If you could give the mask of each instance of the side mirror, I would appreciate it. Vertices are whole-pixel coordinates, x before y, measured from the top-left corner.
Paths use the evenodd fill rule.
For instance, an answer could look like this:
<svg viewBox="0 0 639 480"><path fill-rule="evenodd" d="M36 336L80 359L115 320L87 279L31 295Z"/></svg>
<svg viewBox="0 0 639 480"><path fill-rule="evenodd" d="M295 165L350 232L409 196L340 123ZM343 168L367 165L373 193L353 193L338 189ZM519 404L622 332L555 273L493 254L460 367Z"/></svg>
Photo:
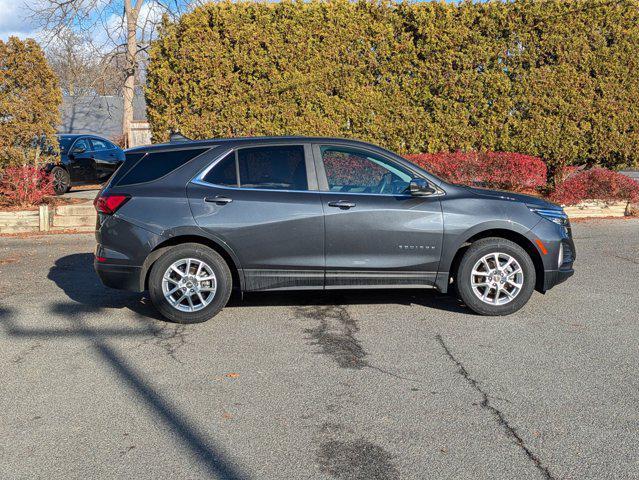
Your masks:
<svg viewBox="0 0 639 480"><path fill-rule="evenodd" d="M436 190L425 180L421 178L414 178L410 181L409 188L410 194L414 196L426 196L435 194Z"/></svg>

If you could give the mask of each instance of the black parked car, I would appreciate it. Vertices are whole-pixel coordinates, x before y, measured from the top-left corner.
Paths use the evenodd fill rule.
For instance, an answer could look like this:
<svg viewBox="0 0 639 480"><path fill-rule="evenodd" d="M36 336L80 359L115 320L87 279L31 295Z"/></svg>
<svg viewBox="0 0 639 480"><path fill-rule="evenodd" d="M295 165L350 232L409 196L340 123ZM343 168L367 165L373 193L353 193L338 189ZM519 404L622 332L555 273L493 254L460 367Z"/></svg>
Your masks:
<svg viewBox="0 0 639 480"><path fill-rule="evenodd" d="M454 285L464 303L473 311L487 315L504 315L519 310L536 290L544 292L573 274L575 251L568 219L561 207L532 196L451 185L391 152L363 142L330 138L285 137L206 140L150 146L127 150L127 159L95 201L98 215L94 266L105 286L136 291L148 290L153 303L166 318L183 323L204 322L224 307L233 288L243 291L308 289L312 290L359 288L435 288L445 293Z"/></svg>
<svg viewBox="0 0 639 480"><path fill-rule="evenodd" d="M60 195L69 191L72 186L101 183L106 182L125 159L124 151L112 142L100 136L77 134L58 135L61 159L59 163L47 165L46 171L53 176L55 194Z"/></svg>

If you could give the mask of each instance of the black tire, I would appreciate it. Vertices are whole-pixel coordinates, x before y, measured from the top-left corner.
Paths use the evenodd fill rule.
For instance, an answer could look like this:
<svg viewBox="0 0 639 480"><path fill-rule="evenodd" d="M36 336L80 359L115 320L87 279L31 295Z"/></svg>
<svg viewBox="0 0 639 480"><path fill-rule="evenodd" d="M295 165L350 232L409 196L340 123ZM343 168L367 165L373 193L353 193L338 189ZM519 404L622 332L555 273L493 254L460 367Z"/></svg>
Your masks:
<svg viewBox="0 0 639 480"><path fill-rule="evenodd" d="M535 268L532 260L526 251L520 246L512 241L497 237L492 237L478 240L470 246L462 258L456 276L456 287L462 301L474 312L482 315L497 316L507 315L516 312L526 304L534 291L536 280ZM479 282L490 279L486 276L472 276L473 269L478 262L487 255L496 253L504 254L514 258L521 268L523 275L522 287L513 299L502 305L488 303L479 298L473 289L472 281L473 277ZM494 300L496 296L501 299L506 299L507 294L503 291L498 294L496 289L489 289L489 297L486 301ZM502 284L508 288L512 289L509 293L514 295L514 290L512 284ZM486 292L487 287L478 287L484 290L477 290L481 293ZM491 268L495 266L495 261L487 263ZM482 271L486 271L486 267L481 267ZM500 257L500 261L506 257Z"/></svg>
<svg viewBox="0 0 639 480"><path fill-rule="evenodd" d="M71 186L70 176L67 170L60 166L56 166L51 170L50 174L53 180L53 185L54 191L56 195L62 195L70 190Z"/></svg>
<svg viewBox="0 0 639 480"><path fill-rule="evenodd" d="M150 298L157 310L167 319L177 323L186 324L200 323L208 320L217 314L227 303L232 290L232 277L228 266L224 259L215 251L203 245L196 243L185 243L174 247L163 254L152 266L148 282ZM182 311L172 305L165 297L163 290L163 277L166 271L177 261L190 258L202 261L212 269L216 279L216 289L212 301L201 310L190 312Z"/></svg>

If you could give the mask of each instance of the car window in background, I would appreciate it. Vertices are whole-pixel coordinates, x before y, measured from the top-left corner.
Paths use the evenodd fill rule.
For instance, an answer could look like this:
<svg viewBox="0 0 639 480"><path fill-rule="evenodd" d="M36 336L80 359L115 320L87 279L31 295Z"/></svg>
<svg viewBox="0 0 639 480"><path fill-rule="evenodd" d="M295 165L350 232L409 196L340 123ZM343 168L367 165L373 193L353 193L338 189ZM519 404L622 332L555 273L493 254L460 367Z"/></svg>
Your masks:
<svg viewBox="0 0 639 480"><path fill-rule="evenodd" d="M322 158L330 191L350 193L397 194L405 193L413 176L408 170L379 156L353 149L334 147L322 147Z"/></svg>
<svg viewBox="0 0 639 480"><path fill-rule="evenodd" d="M73 137L64 136L60 136L58 139L60 149L61 153L66 154L74 139Z"/></svg>
<svg viewBox="0 0 639 480"><path fill-rule="evenodd" d="M93 146L93 150L96 151L101 151L110 149L112 147L109 147L108 142L95 138L91 138L91 142Z"/></svg>
<svg viewBox="0 0 639 480"><path fill-rule="evenodd" d="M84 149L84 151L90 151L91 149L88 139L84 138L81 138L76 141L73 145L73 150L71 153L80 149Z"/></svg>
<svg viewBox="0 0 639 480"><path fill-rule="evenodd" d="M212 170L207 173L207 174L202 180L208 183L224 186L231 186L236 187L238 186L236 164L236 156L235 152L230 152L226 157L219 162L217 164Z"/></svg>
<svg viewBox="0 0 639 480"><path fill-rule="evenodd" d="M303 146L299 145L292 146L281 146L246 148L238 150L237 158L239 173L239 183L241 188L254 188L280 190L308 190L307 176Z"/></svg>

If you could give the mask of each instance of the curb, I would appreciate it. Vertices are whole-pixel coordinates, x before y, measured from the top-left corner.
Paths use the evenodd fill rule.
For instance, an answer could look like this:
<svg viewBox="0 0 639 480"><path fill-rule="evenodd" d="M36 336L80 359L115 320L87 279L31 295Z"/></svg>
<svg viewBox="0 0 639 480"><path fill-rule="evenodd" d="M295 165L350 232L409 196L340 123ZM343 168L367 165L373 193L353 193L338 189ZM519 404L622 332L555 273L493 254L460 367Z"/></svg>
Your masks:
<svg viewBox="0 0 639 480"><path fill-rule="evenodd" d="M91 231L95 229L97 214L92 204L86 204L66 205L55 207L47 205L40 205L38 210L31 210L7 212L0 212L0 234L51 232L67 230Z"/></svg>
<svg viewBox="0 0 639 480"><path fill-rule="evenodd" d="M596 200L588 200L575 205L564 207L564 210L570 219L591 218L616 217L623 217L628 215L629 202L607 202Z"/></svg>

